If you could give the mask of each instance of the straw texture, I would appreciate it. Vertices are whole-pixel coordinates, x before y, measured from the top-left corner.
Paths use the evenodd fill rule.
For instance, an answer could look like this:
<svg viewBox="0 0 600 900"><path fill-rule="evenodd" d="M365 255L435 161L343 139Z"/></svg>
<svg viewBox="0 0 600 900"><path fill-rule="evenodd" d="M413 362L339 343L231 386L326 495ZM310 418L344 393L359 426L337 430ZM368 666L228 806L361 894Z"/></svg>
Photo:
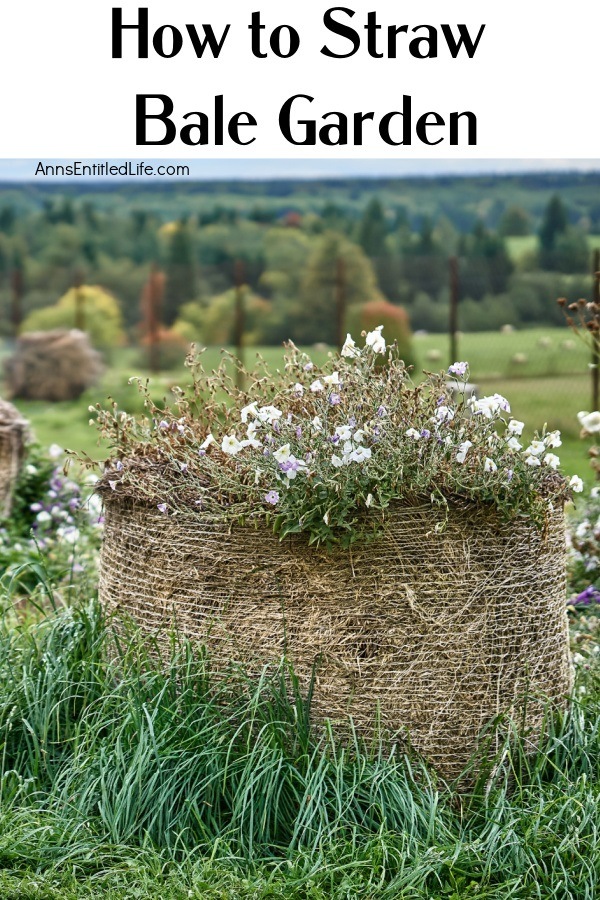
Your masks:
<svg viewBox="0 0 600 900"><path fill-rule="evenodd" d="M448 512L430 505L394 507L380 536L358 548L329 552L309 547L301 534L280 541L265 527L249 528L210 522L197 513L162 515L156 508L114 495L105 497L105 533L100 576L101 599L109 611L131 615L146 631L159 635L173 623L189 637L209 647L215 668L239 660L252 670L286 653L303 683L308 684L314 662L318 663L313 710L317 718L330 717L342 730L350 715L361 734L369 736L378 716L387 733L401 732L447 779L458 775L476 749L478 732L501 712L524 717L533 745L542 717L542 704L523 702L524 693L561 702L571 687L565 596L565 542L563 508L552 511L543 534L526 520L504 523L493 509L453 505Z"/></svg>
<svg viewBox="0 0 600 900"><path fill-rule="evenodd" d="M29 423L13 405L0 399L0 516L5 517L9 515L11 510L13 490L23 461L28 432Z"/></svg>

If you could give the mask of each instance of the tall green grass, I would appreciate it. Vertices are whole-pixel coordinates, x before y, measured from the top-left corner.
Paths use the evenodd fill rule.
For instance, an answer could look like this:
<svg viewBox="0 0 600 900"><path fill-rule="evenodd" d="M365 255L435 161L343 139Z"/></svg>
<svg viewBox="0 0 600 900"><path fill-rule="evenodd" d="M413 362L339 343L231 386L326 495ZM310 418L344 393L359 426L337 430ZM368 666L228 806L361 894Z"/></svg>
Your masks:
<svg viewBox="0 0 600 900"><path fill-rule="evenodd" d="M157 666L156 650L131 629L115 640L95 601L53 610L46 599L46 613L24 616L22 609L6 612L0 640L0 897L138 897L214 897L565 898L596 898L600 893L600 680L597 668L586 670L568 714L549 716L540 751L527 756L525 740L504 723L505 737L496 765L465 795L439 781L419 759L377 742L364 746L355 735L342 742L330 730L316 731L311 724L310 693L303 695L286 661L251 678L239 670L215 674L207 657L174 640L167 663Z"/></svg>

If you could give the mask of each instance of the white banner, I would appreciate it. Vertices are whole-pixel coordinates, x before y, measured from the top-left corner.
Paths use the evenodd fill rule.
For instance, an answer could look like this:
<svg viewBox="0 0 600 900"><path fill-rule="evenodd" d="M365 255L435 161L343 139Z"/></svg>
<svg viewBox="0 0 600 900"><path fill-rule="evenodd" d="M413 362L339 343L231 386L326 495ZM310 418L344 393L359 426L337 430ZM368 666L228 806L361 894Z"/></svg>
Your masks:
<svg viewBox="0 0 600 900"><path fill-rule="evenodd" d="M3 124L0 156L16 158L279 158L574 158L599 156L600 134L596 94L600 3L575 0L555 12L547 4L509 0L499 3L464 0L397 3L393 0L342 0L340 7L321 0L293 4L284 0L222 0L218 4L171 0L110 0L3 3L0 15L0 72L3 88Z"/></svg>

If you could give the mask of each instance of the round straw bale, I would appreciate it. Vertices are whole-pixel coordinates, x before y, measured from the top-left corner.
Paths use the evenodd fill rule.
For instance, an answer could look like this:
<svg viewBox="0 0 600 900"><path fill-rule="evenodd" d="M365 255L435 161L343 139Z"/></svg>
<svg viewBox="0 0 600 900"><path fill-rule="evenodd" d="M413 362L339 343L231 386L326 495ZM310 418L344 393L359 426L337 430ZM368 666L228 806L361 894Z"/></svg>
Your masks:
<svg viewBox="0 0 600 900"><path fill-rule="evenodd" d="M14 353L5 363L7 386L12 397L53 402L76 399L87 389L97 382L103 370L100 354L90 346L88 335L76 329L69 330L57 329L52 331L25 333L18 338Z"/></svg>
<svg viewBox="0 0 600 900"><path fill-rule="evenodd" d="M105 535L101 562L100 597L108 611L127 614L159 639L173 623L184 635L208 647L216 670L234 660L254 671L286 654L305 687L316 664L313 713L342 727L350 716L361 734L370 735L377 720L386 732L408 740L447 778L458 776L477 749L479 731L504 712L523 723L534 747L547 700L562 703L571 687L565 596L565 541L563 509L554 508L542 533L526 519L506 523L493 508L454 504L446 513L438 507L395 505L382 532L374 541L328 552L308 546L304 535L293 535L280 542L266 527L253 528L210 522L199 513L164 515L157 508L113 494L105 498Z"/></svg>

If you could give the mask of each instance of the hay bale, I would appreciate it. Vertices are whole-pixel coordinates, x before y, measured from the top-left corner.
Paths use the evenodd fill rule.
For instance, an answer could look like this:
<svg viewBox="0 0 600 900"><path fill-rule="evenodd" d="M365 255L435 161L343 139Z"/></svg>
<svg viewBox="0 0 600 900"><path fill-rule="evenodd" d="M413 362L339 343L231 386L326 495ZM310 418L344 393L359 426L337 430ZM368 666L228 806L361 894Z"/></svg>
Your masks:
<svg viewBox="0 0 600 900"><path fill-rule="evenodd" d="M29 423L13 405L0 399L0 516L5 517L9 515L11 510L13 490L20 471L24 456L29 432Z"/></svg>
<svg viewBox="0 0 600 900"><path fill-rule="evenodd" d="M53 402L76 399L86 390L97 382L103 371L101 355L91 347L88 336L77 329L68 330L58 329L52 331L25 333L18 338L14 353L5 363L6 383L12 397Z"/></svg>
<svg viewBox="0 0 600 900"><path fill-rule="evenodd" d="M175 621L182 634L209 647L216 668L238 660L254 671L287 653L304 687L309 683L313 664L318 661L313 710L318 719L328 717L342 727L351 715L361 734L370 734L378 707L385 730L409 732L411 743L448 779L458 775L476 749L479 731L503 711L524 717L534 742L544 714L541 704L522 702L525 692L560 702L571 689L565 596L565 534L562 508L553 512L544 535L525 519L505 523L494 509L451 506L443 532L444 513L435 506L397 506L390 514L382 534L374 542L328 553L308 546L304 535L293 535L281 542L266 528L232 527L208 521L196 513L169 515L113 492L105 501L105 535L101 561L100 596L107 610L132 616L145 631L159 636Z"/></svg>

